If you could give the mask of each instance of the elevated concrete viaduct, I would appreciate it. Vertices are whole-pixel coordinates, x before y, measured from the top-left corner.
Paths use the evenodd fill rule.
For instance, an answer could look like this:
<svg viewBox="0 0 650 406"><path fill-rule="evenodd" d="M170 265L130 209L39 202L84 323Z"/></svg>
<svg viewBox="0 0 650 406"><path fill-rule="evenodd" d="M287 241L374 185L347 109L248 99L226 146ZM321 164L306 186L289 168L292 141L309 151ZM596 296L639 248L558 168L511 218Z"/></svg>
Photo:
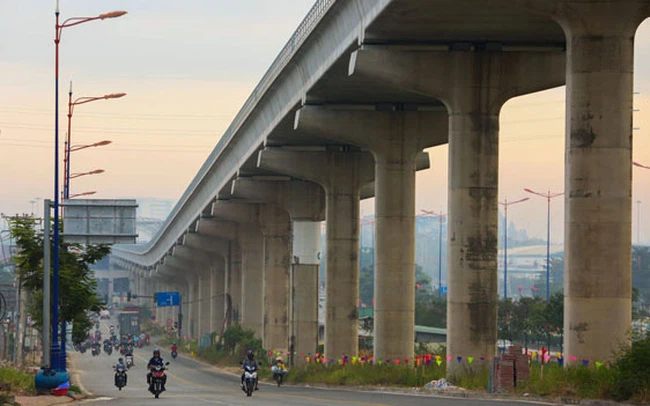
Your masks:
<svg viewBox="0 0 650 406"><path fill-rule="evenodd" d="M512 97L567 84L565 232L566 246L565 351L578 359L608 360L631 325L631 176L633 44L636 27L650 15L650 0L319 0L274 62L195 177L158 234L147 246L114 246L115 260L152 278L183 275L190 295L199 296L194 254L169 261L172 249L187 233L198 252L215 252L207 238L224 238L232 244L224 258L227 290L240 292L241 322L262 337L268 349L307 349L313 346L314 305L312 301L292 314L290 289L301 286L313 293L317 257L302 263L301 235L316 237L315 213L300 219L291 213L291 203L303 199L323 211L322 198L292 188L299 180L323 187L327 240L325 356L357 355L356 332L358 281L359 198L375 196L377 221L375 358L406 358L413 357L414 261L414 175L422 149L449 142L449 262L448 351L449 355L489 359L496 354L499 110ZM451 376L471 366L454 362L447 371ZM304 249L311 255L319 248L312 244ZM240 271L227 271L240 261ZM294 296L297 304L309 298Z"/></svg>

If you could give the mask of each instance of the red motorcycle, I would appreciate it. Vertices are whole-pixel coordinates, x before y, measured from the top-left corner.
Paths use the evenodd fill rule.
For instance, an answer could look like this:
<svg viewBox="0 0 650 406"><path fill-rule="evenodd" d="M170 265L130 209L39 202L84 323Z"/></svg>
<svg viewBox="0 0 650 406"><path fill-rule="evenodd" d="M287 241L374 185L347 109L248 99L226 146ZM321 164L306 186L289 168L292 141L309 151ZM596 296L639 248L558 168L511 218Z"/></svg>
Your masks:
<svg viewBox="0 0 650 406"><path fill-rule="evenodd" d="M165 378L165 370L166 370L165 366L169 365L169 362L166 362L164 366L162 365L156 365L151 368L152 378L151 384L152 388L152 393L154 394L155 398L159 398L159 396L162 392L162 388L163 382Z"/></svg>

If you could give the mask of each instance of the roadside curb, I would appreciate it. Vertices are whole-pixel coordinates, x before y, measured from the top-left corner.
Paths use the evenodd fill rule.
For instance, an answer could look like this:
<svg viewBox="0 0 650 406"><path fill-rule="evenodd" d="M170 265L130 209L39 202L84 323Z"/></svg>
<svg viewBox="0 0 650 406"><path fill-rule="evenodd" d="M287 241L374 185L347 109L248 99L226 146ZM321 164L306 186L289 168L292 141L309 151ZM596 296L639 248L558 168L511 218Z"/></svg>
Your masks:
<svg viewBox="0 0 650 406"><path fill-rule="evenodd" d="M74 378L74 381L78 387L82 390L81 398L75 398L74 397L75 401L82 400L89 397L93 397L93 393L90 391L83 385L79 371L76 364L76 354L70 353L68 356L72 369L71 372L71 378Z"/></svg>

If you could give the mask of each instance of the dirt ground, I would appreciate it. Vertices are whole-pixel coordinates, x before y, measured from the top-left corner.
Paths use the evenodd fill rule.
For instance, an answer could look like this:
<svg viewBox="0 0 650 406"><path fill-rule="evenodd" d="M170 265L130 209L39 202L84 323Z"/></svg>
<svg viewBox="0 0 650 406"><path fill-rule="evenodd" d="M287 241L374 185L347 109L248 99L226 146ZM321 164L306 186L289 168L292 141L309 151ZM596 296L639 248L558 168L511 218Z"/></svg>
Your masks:
<svg viewBox="0 0 650 406"><path fill-rule="evenodd" d="M16 402L22 406L46 406L55 405L73 402L74 401L72 398L65 396L56 396L46 395L44 396L16 396Z"/></svg>

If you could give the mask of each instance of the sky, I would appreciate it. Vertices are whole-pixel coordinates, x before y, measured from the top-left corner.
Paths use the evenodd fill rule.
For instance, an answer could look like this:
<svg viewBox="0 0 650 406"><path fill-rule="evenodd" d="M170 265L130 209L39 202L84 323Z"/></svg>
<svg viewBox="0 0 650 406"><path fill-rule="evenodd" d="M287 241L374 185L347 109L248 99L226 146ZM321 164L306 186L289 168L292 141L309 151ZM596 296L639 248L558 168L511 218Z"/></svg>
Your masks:
<svg viewBox="0 0 650 406"><path fill-rule="evenodd" d="M112 145L73 152L71 173L103 169L105 173L71 180L71 194L96 190L95 198L179 198L257 83L312 5L314 0L110 0L61 0L61 17L90 16L113 10L128 10L129 15L113 20L96 21L64 30L60 48L60 138L65 134L69 81L73 82L74 98L124 92L128 95L118 100L99 101L76 107L73 118L72 145L84 145L111 139ZM0 212L10 215L42 210L42 204L30 202L53 196L54 59L54 0L0 0ZM500 157L500 200L528 197L522 189L562 191L564 182L564 135L565 91L563 87L513 99L501 110ZM646 21L637 31L635 57L635 109L634 160L650 164L650 21ZM431 168L417 174L416 209L447 210L447 146L430 148ZM531 195L531 200L511 208L508 216L533 237L546 238L546 201ZM650 244L650 170L634 169L633 200L640 200L641 242ZM553 201L551 215L552 242L563 242L564 205L561 197ZM374 200L362 201L362 214L367 215L374 211ZM635 203L633 239L636 243L637 207Z"/></svg>

